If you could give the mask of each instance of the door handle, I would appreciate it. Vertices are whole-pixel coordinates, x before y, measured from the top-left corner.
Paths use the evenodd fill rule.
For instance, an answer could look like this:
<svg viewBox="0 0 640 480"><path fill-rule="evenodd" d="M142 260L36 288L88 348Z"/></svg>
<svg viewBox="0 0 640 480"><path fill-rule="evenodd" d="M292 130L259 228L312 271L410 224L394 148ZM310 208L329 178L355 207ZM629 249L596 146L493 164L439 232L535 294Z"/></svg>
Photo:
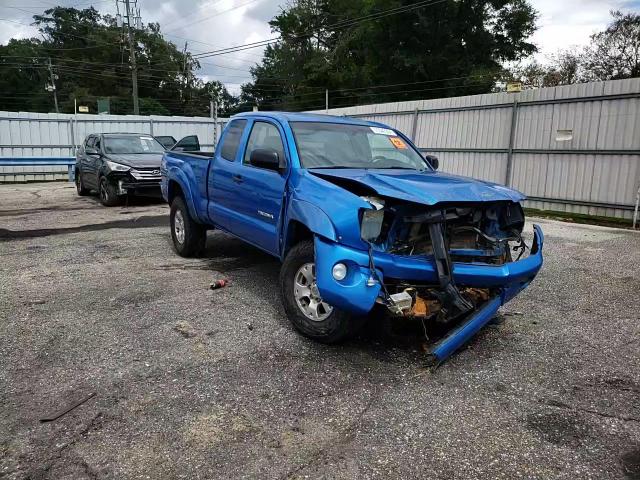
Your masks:
<svg viewBox="0 0 640 480"><path fill-rule="evenodd" d="M242 183L243 181L243 177L240 175L234 175L233 174L232 179L235 183Z"/></svg>

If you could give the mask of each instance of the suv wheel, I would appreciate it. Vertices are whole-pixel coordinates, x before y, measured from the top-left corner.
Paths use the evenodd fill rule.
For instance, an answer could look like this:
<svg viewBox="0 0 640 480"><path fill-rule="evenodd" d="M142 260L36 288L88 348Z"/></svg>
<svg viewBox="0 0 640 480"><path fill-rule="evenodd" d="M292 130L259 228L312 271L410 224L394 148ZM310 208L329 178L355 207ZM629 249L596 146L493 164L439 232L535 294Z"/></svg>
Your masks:
<svg viewBox="0 0 640 480"><path fill-rule="evenodd" d="M172 200L170 211L170 220L171 232L174 248L179 255L185 257L192 257L201 253L204 248L206 241L206 230L203 226L192 219L187 208L183 198L178 196Z"/></svg>
<svg viewBox="0 0 640 480"><path fill-rule="evenodd" d="M90 192L90 190L85 187L82 179L82 175L80 170L76 170L75 177L75 182L78 195L83 196L87 196Z"/></svg>
<svg viewBox="0 0 640 480"><path fill-rule="evenodd" d="M109 207L118 205L120 202L120 198L117 194L116 187L107 178L103 176L100 180L99 185L99 196L102 204Z"/></svg>
<svg viewBox="0 0 640 480"><path fill-rule="evenodd" d="M323 343L337 343L348 338L357 332L364 322L363 318L353 317L322 300L318 291L316 283L314 247L313 241L303 241L294 246L288 254L282 266L280 274L280 292L285 312L293 325L299 332L310 338Z"/></svg>

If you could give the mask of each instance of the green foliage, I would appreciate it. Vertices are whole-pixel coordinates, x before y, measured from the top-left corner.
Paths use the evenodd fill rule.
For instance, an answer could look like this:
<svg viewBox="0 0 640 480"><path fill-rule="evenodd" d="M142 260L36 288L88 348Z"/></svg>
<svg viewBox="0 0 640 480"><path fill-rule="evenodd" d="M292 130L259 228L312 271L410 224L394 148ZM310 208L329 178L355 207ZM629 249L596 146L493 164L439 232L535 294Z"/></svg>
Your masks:
<svg viewBox="0 0 640 480"><path fill-rule="evenodd" d="M613 19L607 29L591 36L591 43L584 53L584 66L589 80L602 80L631 78L640 76L640 14L634 13L623 14L618 10L611 12Z"/></svg>
<svg viewBox="0 0 640 480"><path fill-rule="evenodd" d="M511 81L521 82L524 88L532 88L549 87L594 81L640 77L640 14L624 14L618 11L612 11L612 21L604 31L593 34L589 45L582 49L560 50L550 57L546 65L535 61L525 64L516 64L505 70L502 76L503 83Z"/></svg>
<svg viewBox="0 0 640 480"><path fill-rule="evenodd" d="M49 82L48 59L50 57L55 75L60 112L73 113L74 98L79 105L87 105L92 113L96 111L98 97L110 97L111 113L133 114L131 70L129 64L129 47L122 28L118 28L114 17L100 14L92 7L82 10L71 8L56 7L47 10L41 15L34 16L34 22L44 39L11 40L7 45L0 45L0 106L0 110L54 111L53 95L44 89ZM194 73L201 66L190 55L179 50L176 45L165 40L160 33L160 25L152 23L140 30L134 30L141 114L174 115L209 115L209 102L213 96L221 105L229 105L234 102L225 87L217 81L216 89L195 78Z"/></svg>
<svg viewBox="0 0 640 480"><path fill-rule="evenodd" d="M536 51L536 47L527 40L535 29L536 13L526 0L450 0L364 21L356 21L363 16L379 14L394 8L409 7L414 3L407 0L298 0L269 22L273 31L280 34L284 41L267 47L262 64L252 69L253 82L243 86L241 100L248 103L256 102L264 109L302 109L324 107L324 88L331 90L331 106L418 99L490 92L502 69L502 62L519 60ZM384 88L369 88L380 85L391 85Z"/></svg>

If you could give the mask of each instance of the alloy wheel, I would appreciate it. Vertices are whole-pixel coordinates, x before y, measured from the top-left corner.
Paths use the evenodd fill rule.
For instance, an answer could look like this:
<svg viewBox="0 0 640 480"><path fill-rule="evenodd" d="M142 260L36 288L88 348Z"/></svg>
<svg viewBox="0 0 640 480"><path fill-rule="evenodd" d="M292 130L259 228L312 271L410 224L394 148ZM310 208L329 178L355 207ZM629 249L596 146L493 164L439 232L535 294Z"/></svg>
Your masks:
<svg viewBox="0 0 640 480"><path fill-rule="evenodd" d="M178 209L175 213L174 218L174 231L176 239L180 244L183 244L185 240L185 224L183 215L181 210Z"/></svg>
<svg viewBox="0 0 640 480"><path fill-rule="evenodd" d="M333 310L332 306L322 300L316 284L315 263L304 263L298 270L295 275L294 280L293 292L296 303L302 313L309 319L313 321L321 321L330 316Z"/></svg>

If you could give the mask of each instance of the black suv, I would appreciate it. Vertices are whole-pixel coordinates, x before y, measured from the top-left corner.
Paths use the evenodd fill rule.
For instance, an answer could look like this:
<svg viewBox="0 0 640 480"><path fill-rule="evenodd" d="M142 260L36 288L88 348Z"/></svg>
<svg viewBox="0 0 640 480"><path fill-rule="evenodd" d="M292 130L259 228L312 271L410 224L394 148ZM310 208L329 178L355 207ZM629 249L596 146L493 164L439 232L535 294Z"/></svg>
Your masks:
<svg viewBox="0 0 640 480"><path fill-rule="evenodd" d="M76 161L75 178L78 195L87 195L92 190L98 190L101 202L106 206L115 206L128 194L160 196L160 165L165 148L152 136L144 134L116 133L90 134L77 152Z"/></svg>

